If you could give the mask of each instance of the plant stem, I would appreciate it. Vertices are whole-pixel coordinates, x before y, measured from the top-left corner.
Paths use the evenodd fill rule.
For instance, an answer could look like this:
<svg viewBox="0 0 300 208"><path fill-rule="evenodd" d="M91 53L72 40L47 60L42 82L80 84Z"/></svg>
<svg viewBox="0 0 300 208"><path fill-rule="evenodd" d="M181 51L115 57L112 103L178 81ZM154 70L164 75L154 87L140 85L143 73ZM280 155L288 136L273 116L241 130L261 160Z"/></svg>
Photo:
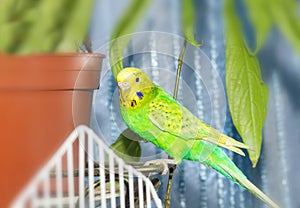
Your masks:
<svg viewBox="0 0 300 208"><path fill-rule="evenodd" d="M86 37L84 41L84 44L88 53L93 53L92 47L92 43L90 37Z"/></svg>
<svg viewBox="0 0 300 208"><path fill-rule="evenodd" d="M178 64L177 68L175 85L174 89L173 98L176 99L177 99L178 93L179 84L181 71L182 68L183 60L186 49L187 42L185 38L179 57L178 60ZM170 207L171 197L171 193L170 193L172 185L174 173L177 167L178 166L174 165L169 168L169 176L168 181L167 188L165 196L165 207L168 208Z"/></svg>
<svg viewBox="0 0 300 208"><path fill-rule="evenodd" d="M185 38L180 54L179 54L177 70L176 74L176 78L174 90L173 97L175 99L177 99L178 93L179 84L181 71L183 62L183 60L186 48L187 42Z"/></svg>

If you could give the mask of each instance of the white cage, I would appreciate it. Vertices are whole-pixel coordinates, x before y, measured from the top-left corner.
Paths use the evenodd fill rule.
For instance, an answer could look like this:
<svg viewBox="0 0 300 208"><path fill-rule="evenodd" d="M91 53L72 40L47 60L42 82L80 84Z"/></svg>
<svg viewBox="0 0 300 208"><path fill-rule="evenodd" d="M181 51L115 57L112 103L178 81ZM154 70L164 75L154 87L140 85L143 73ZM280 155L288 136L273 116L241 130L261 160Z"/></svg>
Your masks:
<svg viewBox="0 0 300 208"><path fill-rule="evenodd" d="M138 207L142 208L147 207L162 207L162 203L157 194L151 181L141 173L135 170L132 166L128 165L120 158L115 155L92 130L85 126L78 126L71 134L50 160L37 174L16 199L12 205L13 208L28 207L119 207L123 208L128 207Z"/></svg>

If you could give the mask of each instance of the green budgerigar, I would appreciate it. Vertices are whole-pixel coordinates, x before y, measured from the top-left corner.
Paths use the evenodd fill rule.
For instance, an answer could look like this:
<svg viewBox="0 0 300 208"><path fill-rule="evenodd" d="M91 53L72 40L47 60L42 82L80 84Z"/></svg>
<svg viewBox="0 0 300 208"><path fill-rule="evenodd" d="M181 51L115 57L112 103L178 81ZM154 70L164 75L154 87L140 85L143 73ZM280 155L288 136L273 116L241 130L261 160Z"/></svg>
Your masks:
<svg viewBox="0 0 300 208"><path fill-rule="evenodd" d="M275 203L251 182L247 178L235 164L229 158L220 147L226 148L239 154L244 155L243 151L239 148L247 148L246 145L227 136L206 124L196 117L176 100L159 86L153 83L146 73L137 68L124 68L117 76L117 81L120 94L120 107L122 116L126 124L136 133L146 140L151 142L162 149L172 157L179 163L183 160L189 160L199 162L216 170L231 180L239 184L271 207L280 207Z"/></svg>

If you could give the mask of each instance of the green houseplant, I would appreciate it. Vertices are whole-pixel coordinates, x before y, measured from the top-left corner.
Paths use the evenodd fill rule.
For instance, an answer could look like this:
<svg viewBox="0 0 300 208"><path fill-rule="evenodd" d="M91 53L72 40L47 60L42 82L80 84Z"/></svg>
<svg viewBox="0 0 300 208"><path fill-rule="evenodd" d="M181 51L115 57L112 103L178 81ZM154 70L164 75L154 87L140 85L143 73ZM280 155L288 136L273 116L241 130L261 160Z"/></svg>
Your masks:
<svg viewBox="0 0 300 208"><path fill-rule="evenodd" d="M76 126L80 124L89 124L93 90L98 88L103 55L90 53L78 53L79 46L83 43L86 36L92 11L93 0L62 1L58 0L26 1L20 1L2 0L0 6L0 104L0 122L1 130L0 165L1 169L0 178L0 203L1 207L7 207L19 191L28 181L42 164L50 157L72 130ZM75 161L77 149L73 149Z"/></svg>

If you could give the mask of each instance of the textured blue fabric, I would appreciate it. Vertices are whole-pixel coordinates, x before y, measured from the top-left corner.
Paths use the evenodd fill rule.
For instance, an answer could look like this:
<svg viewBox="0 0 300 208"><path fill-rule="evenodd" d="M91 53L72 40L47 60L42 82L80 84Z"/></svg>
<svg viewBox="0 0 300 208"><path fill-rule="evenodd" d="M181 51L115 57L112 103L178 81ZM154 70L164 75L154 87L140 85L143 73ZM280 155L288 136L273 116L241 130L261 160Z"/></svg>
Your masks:
<svg viewBox="0 0 300 208"><path fill-rule="evenodd" d="M293 49L276 29L272 29L264 48L258 55L262 70L263 78L269 87L269 95L268 112L264 130L264 138L261 157L257 167L253 169L248 157L244 157L228 152L228 154L247 176L255 184L276 201L284 207L300 207L300 164L299 160L300 138L300 69L300 59ZM193 62L194 68L186 64L183 68L181 86L179 90L179 100L195 113L199 118L239 140L240 138L232 123L227 104L223 102L225 83L225 58L224 25L222 11L224 2L220 0L214 0L204 1L194 1L197 13L196 38L199 41L203 40L204 44L201 49L216 70L205 79L196 73L203 71L200 67L204 56L188 48L185 58ZM196 207L233 207L265 207L262 203L250 194L214 171L194 162L184 162L176 169L172 191L172 208L187 207L191 208ZM128 47L126 52L127 56L124 61L124 66L134 66L142 68L150 74L155 82L159 83L171 93L173 92L173 80L178 58L174 55L179 53L182 43L178 37L165 39L156 33L148 33L143 36L146 40L138 42L139 36ZM95 94L93 105L92 126L97 133L101 135L107 143L112 143L126 127L122 121L118 108L118 94L115 83L109 68L108 60L105 59L100 88ZM91 34L94 50L102 52L108 55L108 47L107 42L112 29L128 1L106 0L100 0L96 2L91 29ZM181 34L180 23L180 0L154 1L137 31L154 31L167 32L175 36ZM147 142L143 147L143 160L159 157L167 157L164 153ZM163 184L158 193L163 197L168 177L161 176ZM254 41L250 26L246 24L244 29L249 34L247 39L249 42ZM147 50L158 48L162 51L172 51L173 55ZM242 18L248 19L241 4L239 10Z"/></svg>

